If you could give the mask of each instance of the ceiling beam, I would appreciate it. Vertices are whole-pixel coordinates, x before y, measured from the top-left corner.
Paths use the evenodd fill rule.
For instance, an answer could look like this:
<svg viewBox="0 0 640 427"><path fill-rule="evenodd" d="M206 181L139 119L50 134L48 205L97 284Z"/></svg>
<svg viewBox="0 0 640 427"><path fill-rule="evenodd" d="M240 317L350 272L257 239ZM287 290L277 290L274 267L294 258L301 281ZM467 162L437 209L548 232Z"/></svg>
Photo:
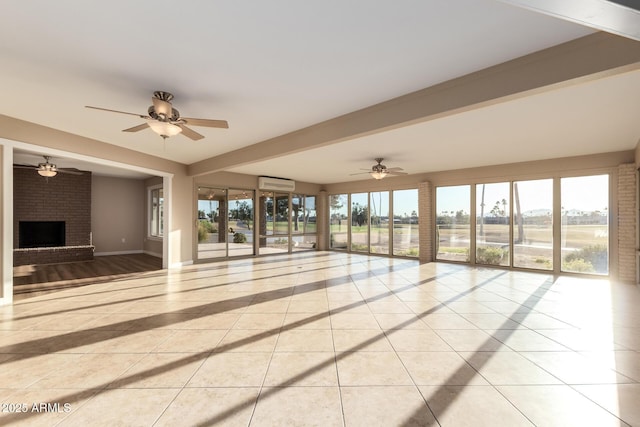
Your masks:
<svg viewBox="0 0 640 427"><path fill-rule="evenodd" d="M135 170L153 175L157 171L182 175L186 173L187 167L183 164L137 151L52 128L0 114L0 137L14 142L14 146L20 143L38 146L42 148L41 154L46 154L48 149L73 153L79 156L101 159L106 165L121 167L131 166Z"/></svg>
<svg viewBox="0 0 640 427"><path fill-rule="evenodd" d="M596 33L537 52L369 107L296 131L213 157L188 166L188 174L193 176L228 170L232 168L325 146L355 138L444 117L544 92L633 70L640 69L640 43L606 33Z"/></svg>
<svg viewBox="0 0 640 427"><path fill-rule="evenodd" d="M500 1L582 25L635 40L640 42L640 1L636 0L545 0L500 0Z"/></svg>

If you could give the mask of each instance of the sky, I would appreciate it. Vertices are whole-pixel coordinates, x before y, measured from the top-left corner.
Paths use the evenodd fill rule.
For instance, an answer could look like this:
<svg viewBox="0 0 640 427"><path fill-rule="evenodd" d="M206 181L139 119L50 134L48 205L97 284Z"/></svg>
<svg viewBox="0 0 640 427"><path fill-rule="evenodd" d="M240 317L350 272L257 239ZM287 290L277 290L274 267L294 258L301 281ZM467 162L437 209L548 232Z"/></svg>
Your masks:
<svg viewBox="0 0 640 427"><path fill-rule="evenodd" d="M609 184L608 175L598 175L585 177L561 178L561 204L564 209L569 210L573 209L588 212L598 210L603 211L608 205ZM551 209L553 202L553 179L541 179L542 180L519 181L518 186L521 212L540 209ZM462 209L469 213L470 190L475 186L460 186L438 187L437 192L437 212L448 211L457 211ZM485 210L490 211L498 200L506 199L509 203L509 187L508 183L485 184ZM482 184L477 186L479 190L476 198L479 207L481 198Z"/></svg>

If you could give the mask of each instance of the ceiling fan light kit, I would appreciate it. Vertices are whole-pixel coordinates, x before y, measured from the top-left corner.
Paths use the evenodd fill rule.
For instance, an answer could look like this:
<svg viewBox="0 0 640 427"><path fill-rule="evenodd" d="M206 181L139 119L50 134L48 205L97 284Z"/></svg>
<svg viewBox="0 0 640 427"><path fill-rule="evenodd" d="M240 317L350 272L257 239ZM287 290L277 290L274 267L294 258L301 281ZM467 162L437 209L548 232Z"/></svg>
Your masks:
<svg viewBox="0 0 640 427"><path fill-rule="evenodd" d="M388 175L388 172L383 170L379 171L374 171L370 172L371 175L374 179L379 180L383 179L384 178Z"/></svg>
<svg viewBox="0 0 640 427"><path fill-rule="evenodd" d="M370 168L372 169L360 169L368 172L363 172L351 174L351 175L370 174L375 180L380 180L390 175L407 175L407 173L403 172L402 173L403 169L398 167L388 168L382 164L383 158L379 157L374 159L377 163Z"/></svg>
<svg viewBox="0 0 640 427"><path fill-rule="evenodd" d="M152 98L152 105L148 108L147 115L126 112L98 107L86 106L88 108L105 111L136 116L146 121L146 123L122 130L125 132L137 132L149 128L164 139L177 135L181 133L192 140L199 140L205 137L186 125L216 128L228 128L228 122L224 120L201 119L193 118L181 117L179 111L172 106L171 101L174 97L171 93L162 91L155 91Z"/></svg>
<svg viewBox="0 0 640 427"><path fill-rule="evenodd" d="M56 176L58 172L57 171L57 166L54 164L49 163L49 157L45 156L46 163L39 163L37 170L37 172L39 175L47 178Z"/></svg>
<svg viewBox="0 0 640 427"><path fill-rule="evenodd" d="M147 121L149 126L153 131L164 139L169 137L174 136L182 132L182 128L180 126L167 122L159 121L151 119Z"/></svg>

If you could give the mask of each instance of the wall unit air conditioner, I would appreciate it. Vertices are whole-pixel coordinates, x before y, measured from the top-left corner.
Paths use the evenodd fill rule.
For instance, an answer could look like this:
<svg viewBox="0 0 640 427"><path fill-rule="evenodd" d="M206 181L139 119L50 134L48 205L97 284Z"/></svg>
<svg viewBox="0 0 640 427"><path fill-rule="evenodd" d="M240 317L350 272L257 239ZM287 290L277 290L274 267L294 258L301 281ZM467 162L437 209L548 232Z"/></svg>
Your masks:
<svg viewBox="0 0 640 427"><path fill-rule="evenodd" d="M258 182L258 188L261 190L275 191L290 192L294 191L295 187L295 181L291 180L277 178L265 177L259 177Z"/></svg>

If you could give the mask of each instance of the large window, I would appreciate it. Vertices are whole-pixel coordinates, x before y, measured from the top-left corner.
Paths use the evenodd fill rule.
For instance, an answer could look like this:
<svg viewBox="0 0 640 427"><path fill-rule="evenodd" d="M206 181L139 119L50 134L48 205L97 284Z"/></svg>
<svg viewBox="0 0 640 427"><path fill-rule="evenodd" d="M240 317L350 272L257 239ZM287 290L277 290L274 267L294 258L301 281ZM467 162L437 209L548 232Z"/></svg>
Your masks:
<svg viewBox="0 0 640 427"><path fill-rule="evenodd" d="M419 257L419 238L418 189L403 190L360 193L329 195L329 213L330 249L344 249L354 252L396 256Z"/></svg>
<svg viewBox="0 0 640 427"><path fill-rule="evenodd" d="M449 260L467 262L469 261L470 243L470 185L463 185L461 186L453 186L437 187L436 192L436 242L437 252L436 259L441 260Z"/></svg>
<svg viewBox="0 0 640 427"><path fill-rule="evenodd" d="M476 263L491 265L510 265L510 253L509 249L510 237L510 182L501 182L503 183L476 184Z"/></svg>
<svg viewBox="0 0 640 427"><path fill-rule="evenodd" d="M470 201L469 186L436 187L436 232L438 249L436 258L440 260L472 261L468 255L469 249L475 246L475 264L510 266L529 269L605 275L609 273L609 174L475 184L474 205L471 214L475 219L473 241L469 237L469 225L467 211Z"/></svg>
<svg viewBox="0 0 640 427"><path fill-rule="evenodd" d="M601 274L608 274L609 268L608 264L609 252L608 240L609 182L608 175L561 178L561 202L562 210L561 237L562 271Z"/></svg>
<svg viewBox="0 0 640 427"><path fill-rule="evenodd" d="M514 202L513 217L514 228L513 233L513 249L514 255L513 266L518 267L547 270L553 270L553 179L542 179L541 180L517 181L513 183L513 198Z"/></svg>
<svg viewBox="0 0 640 427"><path fill-rule="evenodd" d="M393 192L393 255L400 256L408 256L417 257L419 254L419 234L418 230L419 224L418 197L418 189L409 189L407 190L397 190Z"/></svg>
<svg viewBox="0 0 640 427"><path fill-rule="evenodd" d="M150 210L149 215L150 219L149 224L149 237L163 237L164 219L164 206L163 187L151 187L149 190L149 206Z"/></svg>

